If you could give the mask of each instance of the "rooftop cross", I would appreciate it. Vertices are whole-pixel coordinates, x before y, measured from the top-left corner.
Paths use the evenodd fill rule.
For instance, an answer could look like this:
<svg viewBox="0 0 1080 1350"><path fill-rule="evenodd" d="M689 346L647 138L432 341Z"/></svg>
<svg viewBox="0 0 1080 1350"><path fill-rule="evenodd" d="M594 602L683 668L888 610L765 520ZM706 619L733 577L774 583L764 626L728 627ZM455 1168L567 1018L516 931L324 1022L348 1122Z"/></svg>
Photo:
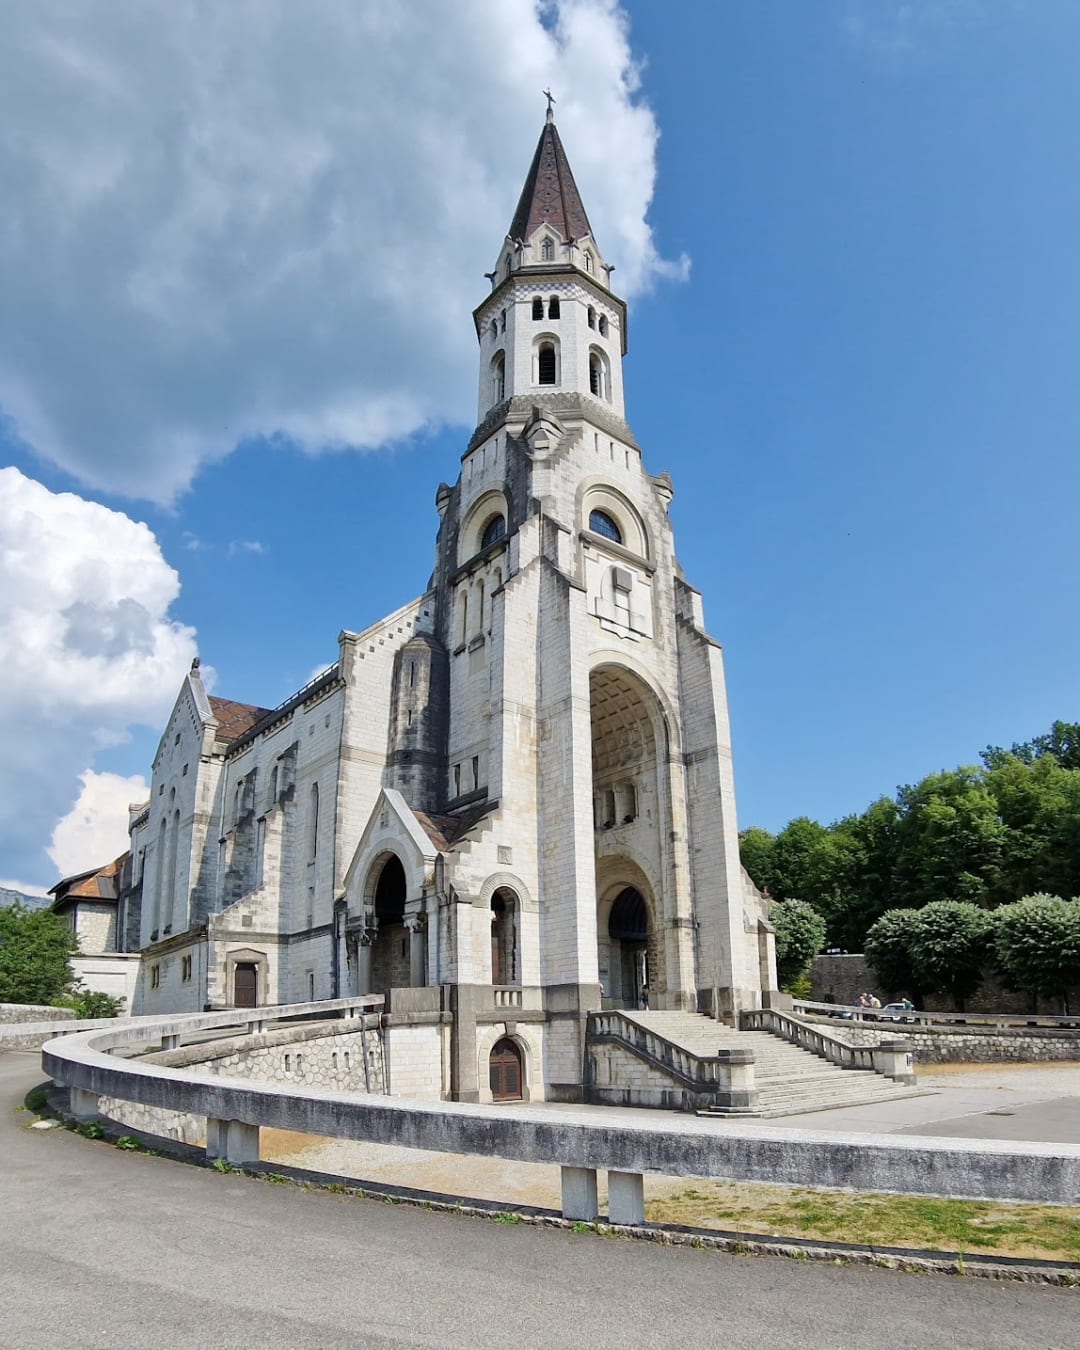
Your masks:
<svg viewBox="0 0 1080 1350"><path fill-rule="evenodd" d="M550 123L553 121L553 107L555 100L549 88L542 91L547 100L546 121Z"/></svg>

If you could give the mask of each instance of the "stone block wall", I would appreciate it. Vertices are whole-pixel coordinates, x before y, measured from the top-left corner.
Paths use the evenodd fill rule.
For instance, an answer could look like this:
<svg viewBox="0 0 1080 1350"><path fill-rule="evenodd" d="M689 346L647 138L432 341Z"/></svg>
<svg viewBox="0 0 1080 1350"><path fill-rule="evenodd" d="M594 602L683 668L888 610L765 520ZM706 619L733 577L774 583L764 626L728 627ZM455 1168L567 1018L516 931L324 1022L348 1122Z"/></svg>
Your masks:
<svg viewBox="0 0 1080 1350"><path fill-rule="evenodd" d="M986 1063L1080 1061L1080 1032L1053 1028L998 1028L983 1026L930 1027L913 1024L886 1024L858 1025L825 1018L806 1018L827 1026L831 1034L853 1046L877 1045L884 1037L900 1036L912 1044L917 1065L952 1063Z"/></svg>

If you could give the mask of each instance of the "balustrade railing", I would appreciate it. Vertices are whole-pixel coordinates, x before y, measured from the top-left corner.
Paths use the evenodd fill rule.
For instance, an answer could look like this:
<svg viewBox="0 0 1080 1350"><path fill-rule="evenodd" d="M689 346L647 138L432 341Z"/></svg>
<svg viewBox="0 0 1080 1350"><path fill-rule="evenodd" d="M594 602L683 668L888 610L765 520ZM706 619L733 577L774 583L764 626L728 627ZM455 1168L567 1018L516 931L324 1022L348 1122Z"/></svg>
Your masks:
<svg viewBox="0 0 1080 1350"><path fill-rule="evenodd" d="M616 1010L606 1010L589 1014L589 1039L611 1039L657 1063L674 1076L701 1091L728 1086L730 1075L731 1052L719 1053L715 1056L701 1056L674 1043Z"/></svg>
<svg viewBox="0 0 1080 1350"><path fill-rule="evenodd" d="M808 1023L775 1009L756 1009L742 1011L740 1019L741 1029L767 1031L844 1068L875 1070L873 1047L852 1046L819 1026Z"/></svg>

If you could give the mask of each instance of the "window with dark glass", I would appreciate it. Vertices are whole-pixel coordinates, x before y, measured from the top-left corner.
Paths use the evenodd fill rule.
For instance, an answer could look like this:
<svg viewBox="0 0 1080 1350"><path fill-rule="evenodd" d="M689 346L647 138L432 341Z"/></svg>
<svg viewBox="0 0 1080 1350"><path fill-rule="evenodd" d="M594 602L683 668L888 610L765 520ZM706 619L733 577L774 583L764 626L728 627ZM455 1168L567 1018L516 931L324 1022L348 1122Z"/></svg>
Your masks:
<svg viewBox="0 0 1080 1350"><path fill-rule="evenodd" d="M532 318L535 320L542 320L544 316L543 299L539 296L535 296L532 302Z"/></svg>
<svg viewBox="0 0 1080 1350"><path fill-rule="evenodd" d="M558 296L552 296L549 301L548 314L549 318L554 319L560 318L560 302Z"/></svg>
<svg viewBox="0 0 1080 1350"><path fill-rule="evenodd" d="M538 356L538 383L542 385L554 385L556 381L556 354L554 344L549 342L540 346Z"/></svg>
<svg viewBox="0 0 1080 1350"><path fill-rule="evenodd" d="M498 515L491 518L484 529L481 541L481 549L486 548L506 536L506 524L505 517Z"/></svg>
<svg viewBox="0 0 1080 1350"><path fill-rule="evenodd" d="M618 543L622 544L622 537L620 529L612 517L602 510L592 510L589 517L589 529L595 533Z"/></svg>

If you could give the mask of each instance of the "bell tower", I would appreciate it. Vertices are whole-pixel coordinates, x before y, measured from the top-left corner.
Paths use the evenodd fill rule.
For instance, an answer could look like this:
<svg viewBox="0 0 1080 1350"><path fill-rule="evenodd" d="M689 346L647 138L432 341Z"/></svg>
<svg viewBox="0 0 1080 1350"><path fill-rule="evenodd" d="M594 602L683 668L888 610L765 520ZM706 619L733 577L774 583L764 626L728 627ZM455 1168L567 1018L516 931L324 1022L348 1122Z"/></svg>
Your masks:
<svg viewBox="0 0 1080 1350"><path fill-rule="evenodd" d="M491 293L473 313L480 347L478 422L483 422L511 397L563 393L586 395L620 418L624 417L622 362L627 340L626 304L610 289L611 266L606 263L594 236L549 106L547 115L515 213L491 274Z"/></svg>

